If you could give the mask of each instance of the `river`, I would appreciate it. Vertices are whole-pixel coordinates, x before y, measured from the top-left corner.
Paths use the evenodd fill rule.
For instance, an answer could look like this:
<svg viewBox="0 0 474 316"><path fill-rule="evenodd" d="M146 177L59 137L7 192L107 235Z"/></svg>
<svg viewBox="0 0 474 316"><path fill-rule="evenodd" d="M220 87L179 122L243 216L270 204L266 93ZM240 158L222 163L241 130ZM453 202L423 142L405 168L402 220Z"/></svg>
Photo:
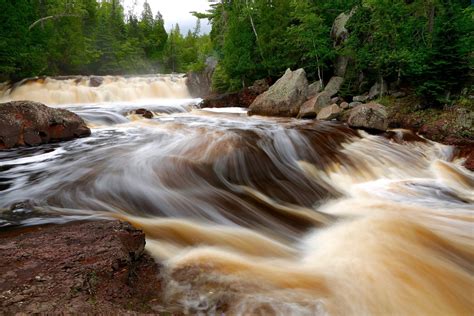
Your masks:
<svg viewBox="0 0 474 316"><path fill-rule="evenodd" d="M81 116L92 130L92 137L31 148L19 148L0 152L0 227L61 223L81 219L117 218L129 221L146 232L148 250L163 266L165 310L199 314L219 314L224 310L231 315L467 315L474 311L474 175L462 167L462 158L456 157L454 148L426 140L404 130L393 130L383 135L371 135L363 131L355 131L338 122L247 116L245 108L199 109L197 100L188 96L183 76L153 76L136 78L107 77L98 88L89 87L87 79L39 80L23 83L10 93L4 92L3 100L31 99L70 110ZM153 111L154 117L148 120L132 112L140 107Z"/></svg>

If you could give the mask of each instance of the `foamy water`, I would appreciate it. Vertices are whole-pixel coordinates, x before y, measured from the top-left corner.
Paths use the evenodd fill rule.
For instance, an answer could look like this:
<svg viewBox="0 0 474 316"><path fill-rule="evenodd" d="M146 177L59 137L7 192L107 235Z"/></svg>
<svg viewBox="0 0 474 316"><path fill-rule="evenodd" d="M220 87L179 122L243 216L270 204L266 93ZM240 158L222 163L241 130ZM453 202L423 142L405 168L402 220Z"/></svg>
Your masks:
<svg viewBox="0 0 474 316"><path fill-rule="evenodd" d="M193 314L264 315L472 315L474 311L474 175L463 167L453 148L419 138L404 130L395 130L390 137L354 131L339 123L277 118L247 117L244 109L201 109L185 93L174 99L161 98L174 93L161 91L153 98L105 102L101 99L88 104L62 104L83 117L92 128L92 137L67 142L0 152L0 225L4 226L59 222L81 218L117 218L127 220L146 232L148 251L164 265L163 310ZM155 113L152 120L133 114L133 110L142 107ZM85 103L80 91L73 91L73 103ZM27 98L30 90L18 90Z"/></svg>

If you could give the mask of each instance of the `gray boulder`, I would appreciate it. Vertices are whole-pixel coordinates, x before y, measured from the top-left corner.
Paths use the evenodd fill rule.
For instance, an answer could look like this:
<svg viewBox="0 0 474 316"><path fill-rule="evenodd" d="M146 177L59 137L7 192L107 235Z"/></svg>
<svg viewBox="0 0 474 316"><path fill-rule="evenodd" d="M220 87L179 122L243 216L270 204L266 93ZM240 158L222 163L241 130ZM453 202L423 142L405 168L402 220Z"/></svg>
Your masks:
<svg viewBox="0 0 474 316"><path fill-rule="evenodd" d="M322 88L323 88L321 82L319 81L315 81L317 82L314 82L308 86L308 98L311 98L315 96L320 92L321 92Z"/></svg>
<svg viewBox="0 0 474 316"><path fill-rule="evenodd" d="M331 38L332 38L334 42L334 46L337 46L344 43L348 37L349 33L346 27L347 24L349 20L355 12L354 8L350 13L346 13L344 12L338 15L335 20L332 26L331 31Z"/></svg>
<svg viewBox="0 0 474 316"><path fill-rule="evenodd" d="M329 94L323 91L315 96L306 101L301 107L297 117L300 118L315 118L321 109L329 105L331 101Z"/></svg>
<svg viewBox="0 0 474 316"><path fill-rule="evenodd" d="M370 102L372 103L359 105L351 110L349 118L347 123L350 127L357 128L372 130L385 131L388 127L388 114L384 106L374 102Z"/></svg>
<svg viewBox="0 0 474 316"><path fill-rule="evenodd" d="M369 100L372 100L387 93L388 91L387 83L383 80L382 79L382 83L378 82L373 85L370 90L369 93L368 98L369 96Z"/></svg>
<svg viewBox="0 0 474 316"><path fill-rule="evenodd" d="M304 69L301 68L295 71L288 69L280 79L265 92L257 97L250 106L248 114L251 115L277 116L284 117L294 117L298 115L301 105L306 101L307 97L308 83Z"/></svg>
<svg viewBox="0 0 474 316"><path fill-rule="evenodd" d="M320 120L331 120L337 118L342 111L342 110L337 104L333 104L331 105L326 107L322 109L321 110L317 115L317 119Z"/></svg>
<svg viewBox="0 0 474 316"><path fill-rule="evenodd" d="M344 80L344 78L335 76L333 77L332 77L326 86L324 90L326 92L332 97L338 93Z"/></svg>

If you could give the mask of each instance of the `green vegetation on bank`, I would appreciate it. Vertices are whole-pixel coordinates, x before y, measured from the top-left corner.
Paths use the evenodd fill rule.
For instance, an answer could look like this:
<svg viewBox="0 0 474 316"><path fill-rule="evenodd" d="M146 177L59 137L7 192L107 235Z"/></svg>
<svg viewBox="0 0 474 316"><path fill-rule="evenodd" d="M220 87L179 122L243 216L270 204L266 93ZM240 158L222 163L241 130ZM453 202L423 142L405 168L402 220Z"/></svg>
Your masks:
<svg viewBox="0 0 474 316"><path fill-rule="evenodd" d="M214 77L214 88L223 91L234 91L263 77L279 77L288 66L293 69L304 67L310 79L326 81L335 74L335 67L342 58L348 62L342 95L354 95L367 91L373 83L383 81L400 85L409 85L418 95L433 104L445 101L450 95L458 93L465 87L472 88L473 46L474 34L473 7L468 0L246 0L223 0L213 4L210 11L196 16L210 19L212 23L211 40L220 62ZM346 24L347 38L335 38L331 36L334 20L343 12L351 16Z"/></svg>
<svg viewBox="0 0 474 316"><path fill-rule="evenodd" d="M159 12L154 16L148 3L145 3L141 14L137 16L133 10L126 13L120 0L0 0L0 80L17 80L27 77L42 75L55 75L92 74L101 75L167 72L182 72L203 67L206 55L210 53L210 39L208 35L200 35L199 24L184 36L180 33L178 24L168 34L165 30L163 18Z"/></svg>

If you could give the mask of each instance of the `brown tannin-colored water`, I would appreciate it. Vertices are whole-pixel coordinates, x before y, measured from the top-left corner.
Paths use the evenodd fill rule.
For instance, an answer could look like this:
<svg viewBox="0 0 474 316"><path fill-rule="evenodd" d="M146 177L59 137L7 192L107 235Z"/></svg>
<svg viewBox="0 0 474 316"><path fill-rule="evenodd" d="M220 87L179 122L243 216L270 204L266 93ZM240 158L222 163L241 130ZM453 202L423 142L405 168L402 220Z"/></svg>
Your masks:
<svg viewBox="0 0 474 316"><path fill-rule="evenodd" d="M198 314L261 315L473 315L474 308L474 174L461 167L462 159L455 156L453 148L422 139L402 130L394 130L388 138L351 130L340 123L305 120L248 117L243 109L208 110L195 108L196 100L186 99L184 81L163 79L166 84L148 95L123 98L105 86L99 91L87 86L86 93L109 94L114 97L85 98L76 81L68 92L66 82L34 82L17 88L15 97L34 99L70 109L83 117L93 130L92 137L34 148L23 148L0 152L0 226L21 226L88 218L111 217L127 220L146 231L148 251L165 265L164 310ZM110 82L134 81L139 90L152 91L143 78L115 79ZM141 107L151 110L155 117L150 120L128 113ZM55 85L63 85L64 94L58 97L44 91Z"/></svg>

